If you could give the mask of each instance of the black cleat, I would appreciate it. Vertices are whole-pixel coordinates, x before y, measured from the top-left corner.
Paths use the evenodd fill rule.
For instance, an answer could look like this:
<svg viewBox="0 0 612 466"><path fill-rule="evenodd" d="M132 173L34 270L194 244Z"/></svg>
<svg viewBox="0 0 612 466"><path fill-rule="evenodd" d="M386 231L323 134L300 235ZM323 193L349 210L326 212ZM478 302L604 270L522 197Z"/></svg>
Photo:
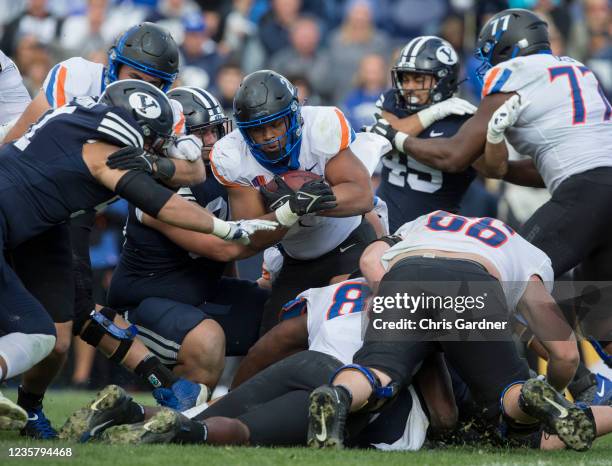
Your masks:
<svg viewBox="0 0 612 466"><path fill-rule="evenodd" d="M573 450L582 451L589 449L596 436L595 422L581 409L567 400L545 381L540 379L530 379L523 385L519 399L519 405L523 411L542 422L549 432L558 435L565 444Z"/></svg>
<svg viewBox="0 0 612 466"><path fill-rule="evenodd" d="M309 416L309 421L307 441L307 445L312 448L329 448L342 449L344 445L344 435L346 419L350 408L350 399L345 390L339 387L328 385L324 385L314 390L310 395Z"/></svg>
<svg viewBox="0 0 612 466"><path fill-rule="evenodd" d="M82 443L99 436L103 431L109 427L138 421L134 419L129 419L130 415L133 411L129 409L132 398L120 387L116 385L109 385L100 391L92 402L87 407L79 409L70 416L61 429L59 435L59 439L78 441Z"/></svg>
<svg viewBox="0 0 612 466"><path fill-rule="evenodd" d="M101 441L112 444L140 444L169 443L173 441L181 431L182 422L189 420L177 411L167 408L162 408L156 414L147 421L131 424L118 425L108 429L101 435Z"/></svg>

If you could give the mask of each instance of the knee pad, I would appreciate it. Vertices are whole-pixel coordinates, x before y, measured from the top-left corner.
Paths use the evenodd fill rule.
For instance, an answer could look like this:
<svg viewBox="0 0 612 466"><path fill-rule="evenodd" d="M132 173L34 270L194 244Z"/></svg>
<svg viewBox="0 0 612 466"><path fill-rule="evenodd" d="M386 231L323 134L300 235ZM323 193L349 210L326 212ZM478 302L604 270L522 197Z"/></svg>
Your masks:
<svg viewBox="0 0 612 466"><path fill-rule="evenodd" d="M0 337L0 355L5 361L7 368L6 379L10 378L26 371L49 355L52 351L55 345L56 339L55 335L41 334L28 334L15 332Z"/></svg>
<svg viewBox="0 0 612 466"><path fill-rule="evenodd" d="M98 312L92 311L88 320L89 324L82 332L81 339L92 346L97 347L104 335L109 335L114 339L119 341L119 345L116 351L108 357L112 362L121 363L123 359L133 344L133 339L137 334L137 330L135 326L131 325L126 329L118 327L113 321L118 312L110 308L104 307Z"/></svg>
<svg viewBox="0 0 612 466"><path fill-rule="evenodd" d="M382 387L380 380L376 374L368 368L357 364L349 364L341 367L335 371L330 380L330 384L332 385L338 373L346 369L351 369L356 370L366 377L372 389L372 392L368 400L364 406L359 408L358 412L366 411L369 412L374 412L382 408L384 404L395 397L399 391L399 384L392 381L386 386Z"/></svg>

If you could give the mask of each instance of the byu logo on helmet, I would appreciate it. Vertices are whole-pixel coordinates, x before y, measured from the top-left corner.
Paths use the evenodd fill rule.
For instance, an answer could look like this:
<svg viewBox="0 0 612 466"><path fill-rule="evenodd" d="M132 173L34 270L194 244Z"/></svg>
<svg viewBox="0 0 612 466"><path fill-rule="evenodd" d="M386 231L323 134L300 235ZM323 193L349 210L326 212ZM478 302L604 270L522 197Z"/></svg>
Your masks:
<svg viewBox="0 0 612 466"><path fill-rule="evenodd" d="M161 107L159 103L151 96L147 94L140 92L133 92L129 97L129 103L134 109L138 114L146 118L153 119L158 118L161 114Z"/></svg>
<svg viewBox="0 0 612 466"><path fill-rule="evenodd" d="M444 45L436 49L436 58L442 63L446 65L452 65L457 63L458 59L457 55L454 49L451 47Z"/></svg>

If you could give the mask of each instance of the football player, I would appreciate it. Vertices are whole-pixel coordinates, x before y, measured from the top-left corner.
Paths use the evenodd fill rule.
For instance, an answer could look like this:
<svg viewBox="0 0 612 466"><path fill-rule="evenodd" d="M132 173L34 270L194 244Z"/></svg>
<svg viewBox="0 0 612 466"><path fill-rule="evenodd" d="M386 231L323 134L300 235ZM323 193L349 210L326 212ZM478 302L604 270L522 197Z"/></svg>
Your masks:
<svg viewBox="0 0 612 466"><path fill-rule="evenodd" d="M262 250L280 241L285 258L264 311L262 335L277 323L281 306L305 289L326 285L333 276L354 271L362 250L375 236L374 230L362 215L373 209L373 195L368 170L349 148L356 136L341 111L334 107L300 107L295 87L284 77L270 70L261 70L244 77L234 99L234 115L238 128L223 138L214 146L210 156L212 171L219 181L227 187L230 207L233 217L276 219L283 227L272 234L257 234L250 246ZM298 192L293 192L278 175L298 169L312 172L325 178L306 183ZM274 194L263 186L274 178L279 188Z"/></svg>
<svg viewBox="0 0 612 466"><path fill-rule="evenodd" d="M326 447L342 445L345 419L349 412L368 412L378 408L395 395L397 388L411 382L413 373L423 359L441 347L448 362L467 385L480 408L482 418L495 428L502 418L509 437L529 435L539 446L542 421L571 448L582 450L589 447L597 431L591 409L582 410L569 403L560 394L572 379L579 359L575 336L549 293L553 282L553 271L548 257L500 221L489 218L466 218L438 210L406 224L397 231L398 238L386 238L372 243L361 258L360 267L372 289L376 290L372 315L362 347L355 355L352 363L339 370L331 379L331 384L317 388L311 395L309 441L312 446ZM517 308L545 346L549 356L546 381L530 380L526 362L519 358L508 323L509 311ZM408 307L395 303L396 296L420 297L430 303L429 297L451 297L454 304L449 308L434 299L430 305L418 304ZM477 302L480 296L481 306L459 308L455 298Z"/></svg>
<svg viewBox="0 0 612 466"><path fill-rule="evenodd" d="M423 140L394 130L379 122L381 130L393 141L397 149L434 168L447 171L463 170L479 158L487 143L501 147L505 138L516 150L532 159L522 163L522 171L498 158L497 163L488 167L490 174L512 181L520 176L522 182L536 186L543 182L553 196L522 227L523 236L550 256L556 278L577 266L575 277L587 281L612 279L608 230L612 227L607 211L612 199L612 186L609 181L612 171L612 134L609 129L612 109L593 73L583 64L569 57L552 56L546 22L529 10L509 9L495 15L482 27L475 52L484 61L480 72L484 74L483 98L476 113L454 137ZM570 388L575 398L588 402L605 403L612 397L612 385L601 378L596 379L583 367ZM610 340L611 328L609 321L603 320L598 326L597 337L605 348ZM516 120L513 124L497 125L493 114L501 107L501 113L514 113ZM583 400L582 393L592 394Z"/></svg>
<svg viewBox="0 0 612 466"><path fill-rule="evenodd" d="M459 60L456 52L448 42L435 36L421 36L413 39L403 48L395 65L391 70L393 88L382 94L377 104L381 112L380 117L390 122L393 128L421 138L449 137L455 134L463 123L473 114L476 108L468 102L453 96L459 84ZM477 173L471 166L458 173L446 173L423 164L409 155L394 149L382 159L383 169L377 195L385 201L389 210L390 231L395 231L403 224L429 212L440 209L452 212L458 212L462 198Z"/></svg>
<svg viewBox="0 0 612 466"><path fill-rule="evenodd" d="M338 367L351 360L353 354L361 345L362 312L366 309L369 293L367 284L363 278L355 278L322 288L310 289L298 296L295 301L303 312L302 316L280 323L261 339L278 338L282 333L281 327L288 325L299 325L307 338L309 350L298 353L273 365L204 410L191 410L185 413L192 421L175 411L139 408L124 391L115 386L106 387L88 407L89 423L76 426L73 415L62 430L68 440L80 438L83 431L96 429L97 436L112 443L147 443L174 442L187 443L270 445L305 445L307 424L305 415L310 391L331 376ZM406 389L393 406L393 422L389 422L389 412L381 412L382 419L372 422L363 434L353 440L356 444L384 449L415 450L422 446L431 418L435 424L441 416L440 404L431 394L438 394L437 385L444 383L440 376L418 381L429 390L420 391L417 384ZM96 401L104 398L109 401L103 409L95 410ZM144 410L147 418L145 429Z"/></svg>
<svg viewBox="0 0 612 466"><path fill-rule="evenodd" d="M145 82L136 80L124 80L108 86L98 104L90 98L82 99L48 113L23 136L13 143L7 144L0 149L0 182L4 194L0 203L3 249L10 250L50 228L69 219L71 214L90 209L113 198L117 194L127 199L149 214L178 225L213 234L225 239L248 242L249 234L260 228L274 228L270 222L248 222L241 225L217 219L203 209L186 201L141 171L119 171L106 166L109 156L121 146L129 145L153 151L160 151L173 135L173 111L169 99L160 90ZM55 327L45 308L24 286L14 271L2 257L3 289L0 295L3 309L0 316L0 376L2 380L24 373L49 354L55 345ZM119 361L128 356L134 329L122 329L113 324L113 314L109 311L94 314L77 326L83 340L97 346L106 336L117 343L113 352ZM58 241L69 242L69 235Z"/></svg>
<svg viewBox="0 0 612 466"><path fill-rule="evenodd" d="M125 239L119 263L114 271L108 293L108 306L122 311L127 321L137 327L140 339L164 364L172 367L174 373L189 380L214 388L223 369L224 356L243 356L257 339L263 306L268 294L249 281L224 276L233 259L255 253L242 244L226 242L212 235L203 234L158 221L130 203L127 223L124 231ZM214 143L226 134L231 126L218 101L210 92L194 87L178 87L168 93L168 97L181 103L185 117L186 132L201 139L203 144L202 154L207 170L206 181L195 186L179 188L178 194L208 210L218 218L226 220L229 215L226 190L209 171L208 154Z"/></svg>
<svg viewBox="0 0 612 466"><path fill-rule="evenodd" d="M94 307L92 295L92 275L89 254L89 234L94 223L95 211L90 211L74 217L70 223L57 226L44 232L40 237L30 239L11 252L11 264L25 285L51 314L56 324L57 339L55 348L51 355L25 375L19 393L19 404L28 411L32 419L23 431L24 435L40 438L52 438L56 436L42 410L44 393L61 368L66 358L72 337L72 321L76 313L87 316ZM121 35L109 51L108 68L76 56L59 63L50 71L40 92L28 106L8 134L4 141L16 140L47 111L68 104L74 97L89 96L98 97L111 82L124 79L140 79L164 90L169 88L176 77L178 69L178 47L166 29L150 23L144 23L133 27ZM204 168L199 158L199 151L193 151L197 160L192 163L186 160L173 160L163 157L150 160L158 178L169 185L178 186L201 181L204 175ZM61 241L67 229L71 231L71 244ZM174 120L180 126L180 113L176 106ZM47 263L41 268L41 257L46 258ZM66 286L73 281L75 286ZM175 145L168 145L173 150Z"/></svg>

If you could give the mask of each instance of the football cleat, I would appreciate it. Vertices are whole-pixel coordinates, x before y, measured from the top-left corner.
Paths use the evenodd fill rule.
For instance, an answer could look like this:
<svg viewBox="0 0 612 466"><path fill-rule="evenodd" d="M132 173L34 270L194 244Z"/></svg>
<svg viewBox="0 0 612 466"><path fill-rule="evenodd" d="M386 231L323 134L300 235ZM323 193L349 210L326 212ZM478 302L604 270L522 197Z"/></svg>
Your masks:
<svg viewBox="0 0 612 466"><path fill-rule="evenodd" d="M97 437L109 427L137 421L141 419L129 419L133 412L132 410L128 409L132 399L122 388L116 385L109 385L100 391L92 402L86 407L79 409L70 416L60 430L59 439L66 440L78 441L82 443Z"/></svg>
<svg viewBox="0 0 612 466"><path fill-rule="evenodd" d="M50 420L45 415L41 407L27 410L27 424L21 429L20 434L21 436L40 440L54 440L58 438L58 433L51 425Z"/></svg>
<svg viewBox="0 0 612 466"><path fill-rule="evenodd" d="M314 390L310 395L309 414L309 421L307 439L307 445L312 448L329 448L342 449L344 445L344 433L346 420L350 406L350 400L345 391L338 387L329 385L324 385Z"/></svg>
<svg viewBox="0 0 612 466"><path fill-rule="evenodd" d="M596 436L594 421L581 409L566 399L544 380L538 379L529 379L522 387L519 399L519 405L524 412L537 419L544 424L546 431L558 435L565 444L570 448L577 451L584 451L591 447L592 443Z"/></svg>
<svg viewBox="0 0 612 466"><path fill-rule="evenodd" d="M195 383L185 379L180 379L173 384L171 388L155 388L152 393L159 405L173 409L181 412L207 402L210 396L210 391L206 385Z"/></svg>
<svg viewBox="0 0 612 466"><path fill-rule="evenodd" d="M612 381L599 373L588 375L593 379L593 384L591 385L576 397L576 403L582 403L588 406L594 405L605 406L612 406Z"/></svg>
<svg viewBox="0 0 612 466"><path fill-rule="evenodd" d="M139 444L162 443L170 443L177 435L181 430L182 420L190 421L177 411L167 408L162 408L156 414L147 421L131 424L117 425L106 430L101 436L101 441L112 444Z"/></svg>
<svg viewBox="0 0 612 466"><path fill-rule="evenodd" d="M18 405L6 397L0 391L0 430L19 430L25 427L25 426L28 421L28 413Z"/></svg>

